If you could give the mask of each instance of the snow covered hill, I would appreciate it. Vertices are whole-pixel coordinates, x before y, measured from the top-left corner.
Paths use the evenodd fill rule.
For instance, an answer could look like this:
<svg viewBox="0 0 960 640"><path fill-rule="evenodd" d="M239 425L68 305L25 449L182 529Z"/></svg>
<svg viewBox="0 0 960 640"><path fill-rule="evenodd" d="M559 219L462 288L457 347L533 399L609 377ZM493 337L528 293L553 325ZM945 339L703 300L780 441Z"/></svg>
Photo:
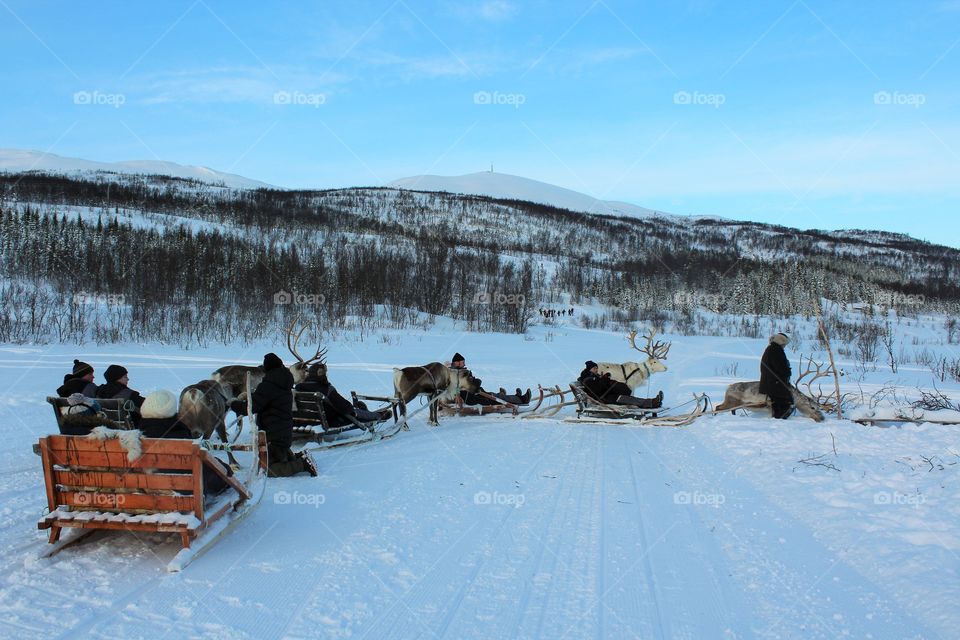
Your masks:
<svg viewBox="0 0 960 640"><path fill-rule="evenodd" d="M76 175L81 176L99 172L127 174L160 175L197 180L208 183L222 184L228 187L242 189L272 188L269 184L234 174L217 171L206 167L184 165L166 161L139 160L118 162L102 162L77 158L64 157L55 154L30 150L0 149L0 172L16 173L33 171L46 173Z"/></svg>
<svg viewBox="0 0 960 640"><path fill-rule="evenodd" d="M589 195L554 185L518 176L493 172L480 172L458 176L421 175L404 178L391 182L385 186L416 191L443 192L486 196L501 199L519 200L545 204L573 211L642 218L667 215L656 211L628 203L602 200Z"/></svg>

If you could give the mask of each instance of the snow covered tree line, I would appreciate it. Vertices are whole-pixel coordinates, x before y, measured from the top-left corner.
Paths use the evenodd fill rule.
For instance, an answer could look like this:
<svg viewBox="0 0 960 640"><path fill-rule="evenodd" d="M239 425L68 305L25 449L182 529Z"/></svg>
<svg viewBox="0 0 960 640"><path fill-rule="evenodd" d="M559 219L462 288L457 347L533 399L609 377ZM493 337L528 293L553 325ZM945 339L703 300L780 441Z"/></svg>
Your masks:
<svg viewBox="0 0 960 640"><path fill-rule="evenodd" d="M696 312L781 316L808 312L821 297L844 303L878 304L907 311L936 310L956 315L960 298L960 252L888 234L849 234L839 237L756 224L668 218L638 220L580 214L543 205L477 197L371 188L322 191L234 191L171 178L116 176L86 179L29 174L0 177L1 342L160 340L185 344L252 339L271 334L293 313L309 314L327 329L427 326L437 314L460 320L471 330L521 332L537 319L538 304L557 301L569 306L597 303L609 305L609 318L578 314L580 323L628 323L666 313L680 331L697 332Z"/></svg>

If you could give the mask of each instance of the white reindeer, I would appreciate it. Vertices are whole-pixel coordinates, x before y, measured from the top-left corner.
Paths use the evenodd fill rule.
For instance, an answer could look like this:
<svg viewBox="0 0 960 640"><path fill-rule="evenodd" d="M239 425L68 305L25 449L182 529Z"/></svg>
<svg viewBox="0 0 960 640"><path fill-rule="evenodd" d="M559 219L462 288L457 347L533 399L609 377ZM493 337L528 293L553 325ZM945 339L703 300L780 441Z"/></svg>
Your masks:
<svg viewBox="0 0 960 640"><path fill-rule="evenodd" d="M628 386L632 392L649 378L653 373L666 371L667 367L661 360L665 360L672 344L654 340L657 333L655 329L650 329L644 337L646 344L642 349L636 345L637 330L632 330L628 337L632 348L648 356L646 360L642 362L611 363L605 362L597 363L600 375L609 374L611 378Z"/></svg>

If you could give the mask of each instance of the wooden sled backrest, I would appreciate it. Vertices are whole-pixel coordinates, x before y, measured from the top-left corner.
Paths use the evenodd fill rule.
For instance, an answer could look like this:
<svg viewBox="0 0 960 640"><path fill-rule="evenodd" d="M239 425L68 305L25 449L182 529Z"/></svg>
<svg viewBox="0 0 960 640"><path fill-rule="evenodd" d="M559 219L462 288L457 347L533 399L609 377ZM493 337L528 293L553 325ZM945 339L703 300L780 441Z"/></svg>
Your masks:
<svg viewBox="0 0 960 640"><path fill-rule="evenodd" d="M53 511L63 505L75 510L88 510L124 513L192 512L202 521L204 510L202 475L206 457L196 442L189 440L141 438L142 455L132 462L128 458L128 453L117 439L99 440L81 436L52 435L41 439L40 444L49 510Z"/></svg>
<svg viewBox="0 0 960 640"><path fill-rule="evenodd" d="M295 417L308 415L320 422L326 429L330 425L324 405L325 396L321 392L305 391L294 391L294 400L296 408L296 412Z"/></svg>
<svg viewBox="0 0 960 640"><path fill-rule="evenodd" d="M133 419L134 411L131 410L132 403L127 399L95 399L101 408L101 413L109 419L115 422L122 428L133 429ZM64 398L53 396L49 396L46 401L52 405L57 423L58 428L62 430L64 415L62 409L70 406L68 400Z"/></svg>
<svg viewBox="0 0 960 640"><path fill-rule="evenodd" d="M585 408L591 404L596 404L588 394L583 386L580 382L570 382L570 388L581 409Z"/></svg>

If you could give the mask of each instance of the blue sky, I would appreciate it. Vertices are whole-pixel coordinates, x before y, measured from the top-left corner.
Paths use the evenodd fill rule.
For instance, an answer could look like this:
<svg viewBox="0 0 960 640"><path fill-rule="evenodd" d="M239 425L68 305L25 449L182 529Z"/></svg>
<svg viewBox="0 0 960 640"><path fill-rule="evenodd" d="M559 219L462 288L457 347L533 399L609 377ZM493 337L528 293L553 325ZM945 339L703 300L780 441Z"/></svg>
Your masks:
<svg viewBox="0 0 960 640"><path fill-rule="evenodd" d="M490 168L609 198L676 213L709 214L810 228L884 228L960 247L960 224L954 221L960 201L960 0L856 2L813 0L647 2L503 0L254 3L250 2L79 3L0 0L0 52L3 56L0 147L27 148L98 160L160 159L208 166L292 188L373 185L420 173L456 175Z"/></svg>

